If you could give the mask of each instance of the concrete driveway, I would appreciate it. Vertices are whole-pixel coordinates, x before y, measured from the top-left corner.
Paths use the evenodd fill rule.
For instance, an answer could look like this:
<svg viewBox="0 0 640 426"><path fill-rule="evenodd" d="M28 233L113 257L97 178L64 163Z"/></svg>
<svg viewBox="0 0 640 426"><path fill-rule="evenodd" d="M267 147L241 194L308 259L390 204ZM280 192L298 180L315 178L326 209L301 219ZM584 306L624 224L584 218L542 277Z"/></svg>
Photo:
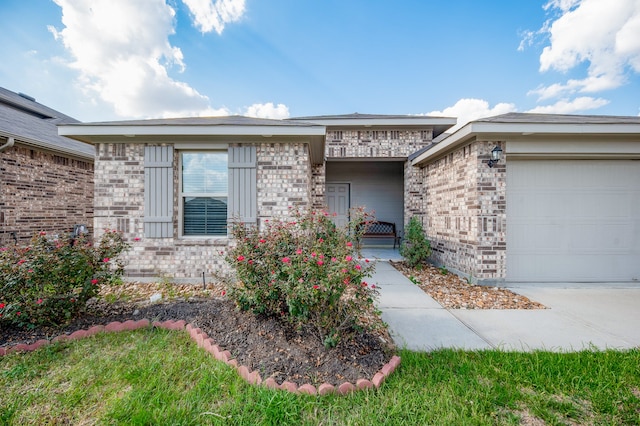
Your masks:
<svg viewBox="0 0 640 426"><path fill-rule="evenodd" d="M527 350L540 349L556 351L569 351L590 348L603 349L607 348L624 349L640 347L640 284L618 284L604 283L572 284L573 283L535 284L509 284L508 289L546 305L547 310L449 310L450 313L493 346L507 350Z"/></svg>

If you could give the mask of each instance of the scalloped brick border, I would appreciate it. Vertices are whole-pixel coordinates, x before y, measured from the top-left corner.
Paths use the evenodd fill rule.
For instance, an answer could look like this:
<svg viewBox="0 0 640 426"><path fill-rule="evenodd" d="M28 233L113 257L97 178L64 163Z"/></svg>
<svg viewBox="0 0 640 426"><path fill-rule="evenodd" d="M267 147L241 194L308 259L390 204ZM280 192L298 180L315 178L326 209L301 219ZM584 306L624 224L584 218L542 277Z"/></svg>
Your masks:
<svg viewBox="0 0 640 426"><path fill-rule="evenodd" d="M273 377L263 380L257 370L251 371L246 365L239 365L237 360L233 358L230 352L220 347L204 332L200 328L196 328L182 320L169 320L162 322L150 322L147 318L136 321L130 320L123 322L112 322L105 326L101 325L94 326L86 330L79 330L67 335L61 335L51 340L39 340L29 345L25 344L19 344L8 347L0 347L0 356L16 352L28 352L36 350L53 342L77 340L103 332L111 332L130 331L151 326L164 329L186 331L199 347L211 354L214 358L227 364L235 369L241 378L253 385L261 385L267 388L284 390L292 393L314 395L323 395L332 394L345 395L358 391L374 388L379 388L384 382L397 368L401 362L401 358L395 355L375 374L371 380L363 378L358 379L355 384L348 382L335 386L328 383L323 383L317 388L310 384L303 384L298 387L296 383L285 381L279 386Z"/></svg>

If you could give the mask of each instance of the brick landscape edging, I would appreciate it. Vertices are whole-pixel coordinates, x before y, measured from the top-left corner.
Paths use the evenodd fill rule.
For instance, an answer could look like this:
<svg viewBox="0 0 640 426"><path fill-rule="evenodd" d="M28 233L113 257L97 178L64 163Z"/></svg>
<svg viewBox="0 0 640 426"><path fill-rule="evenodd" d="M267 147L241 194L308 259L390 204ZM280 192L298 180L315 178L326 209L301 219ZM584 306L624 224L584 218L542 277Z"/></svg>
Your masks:
<svg viewBox="0 0 640 426"><path fill-rule="evenodd" d="M150 322L147 318L136 321L130 320L123 322L112 322L105 326L101 325L94 326L86 330L79 330L67 335L60 335L50 341L43 339L31 344L19 344L5 348L0 346L0 356L16 352L30 352L54 342L59 342L77 340L94 335L101 332L110 332L131 331L150 326L170 330L186 331L192 339L198 345L217 359L236 369L240 377L250 384L264 386L270 389L279 389L298 394L320 395L333 394L346 395L353 392L373 388L379 388L382 384L395 370L400 364L401 358L395 355L375 374L371 380L363 378L358 379L355 384L346 381L337 387L328 383L323 383L317 388L310 384L303 384L298 387L296 383L285 381L279 385L271 376L263 381L257 369L252 371L246 366L239 365L237 360L233 358L230 352L220 347L204 332L200 328L196 328L182 320L169 320L162 322Z"/></svg>

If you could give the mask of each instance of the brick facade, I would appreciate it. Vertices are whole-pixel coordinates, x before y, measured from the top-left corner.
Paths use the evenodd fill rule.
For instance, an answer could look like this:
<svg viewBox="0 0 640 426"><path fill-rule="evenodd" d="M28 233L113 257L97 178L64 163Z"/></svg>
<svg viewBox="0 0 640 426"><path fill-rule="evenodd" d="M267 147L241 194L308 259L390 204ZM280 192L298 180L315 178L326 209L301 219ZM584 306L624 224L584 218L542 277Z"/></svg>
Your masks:
<svg viewBox="0 0 640 426"><path fill-rule="evenodd" d="M308 145L301 143L271 143L258 145L257 187L258 191L258 220L261 226L267 220L289 216L291 208L306 209L312 204L312 170L310 165Z"/></svg>
<svg viewBox="0 0 640 426"><path fill-rule="evenodd" d="M501 142L475 141L448 154L423 168L424 179L422 193L427 196L423 201L426 214L425 229L433 249L432 259L437 263L470 277L475 281L488 284L503 281L505 276L506 242L506 169L504 161L490 168L486 165L492 148Z"/></svg>
<svg viewBox="0 0 640 426"><path fill-rule="evenodd" d="M124 144L97 144L98 155L95 176L95 237L99 238L106 229L115 229L124 233L126 240L133 246L127 256L126 277L132 280L149 281L164 277L175 282L201 282L203 273L206 280L226 275L230 272L225 257L230 240L224 237L206 238L179 238L179 149L174 150L174 238L144 238L144 144ZM258 221L263 225L267 219L287 217L290 213L290 207L308 207L312 198L312 172L309 160L308 146L303 143L272 143L257 145L257 157Z"/></svg>
<svg viewBox="0 0 640 426"><path fill-rule="evenodd" d="M92 228L93 216L93 181L94 163L89 160L82 160L61 154L52 153L17 144L0 154L0 243L13 242L15 237L21 243L27 242L33 235L41 231L53 234L72 232L74 224L84 224Z"/></svg>

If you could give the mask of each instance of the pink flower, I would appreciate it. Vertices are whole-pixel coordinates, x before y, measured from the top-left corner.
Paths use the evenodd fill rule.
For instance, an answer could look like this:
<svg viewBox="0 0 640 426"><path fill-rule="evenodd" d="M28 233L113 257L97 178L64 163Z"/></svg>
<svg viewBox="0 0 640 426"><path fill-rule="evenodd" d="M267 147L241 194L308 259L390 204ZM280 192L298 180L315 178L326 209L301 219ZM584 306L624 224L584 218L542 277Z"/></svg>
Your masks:
<svg viewBox="0 0 640 426"><path fill-rule="evenodd" d="M343 272L343 274L348 272L349 271L345 268L344 267L341 271L342 274Z"/></svg>
<svg viewBox="0 0 640 426"><path fill-rule="evenodd" d="M318 255L314 252L312 252L311 256L314 258Z"/></svg>
<svg viewBox="0 0 640 426"><path fill-rule="evenodd" d="M352 242L348 242L346 243L347 247L352 247L353 243L352 245Z"/></svg>
<svg viewBox="0 0 640 426"><path fill-rule="evenodd" d="M361 282L362 287L366 287L369 285L364 281Z"/></svg>
<svg viewBox="0 0 640 426"><path fill-rule="evenodd" d="M319 260L318 262L317 260L317 265L321 266L325 263L321 260Z"/></svg>
<svg viewBox="0 0 640 426"><path fill-rule="evenodd" d="M266 240L264 239L260 239L259 242L262 243L266 243Z"/></svg>
<svg viewBox="0 0 640 426"><path fill-rule="evenodd" d="M324 242L323 238L321 238L317 241L320 243Z"/></svg>
<svg viewBox="0 0 640 426"><path fill-rule="evenodd" d="M316 290L320 288L318 285L313 285L313 289L317 289Z"/></svg>
<svg viewBox="0 0 640 426"><path fill-rule="evenodd" d="M373 284L372 283L371 288L375 289L377 287L375 286L377 285Z"/></svg>
<svg viewBox="0 0 640 426"><path fill-rule="evenodd" d="M303 278L299 278L298 282L301 283L305 282L304 281Z"/></svg>
<svg viewBox="0 0 640 426"><path fill-rule="evenodd" d="M282 257L282 262L285 263L290 263L290 258L288 257L284 257L283 259Z"/></svg>
<svg viewBox="0 0 640 426"><path fill-rule="evenodd" d="M22 259L18 261L17 264L20 265L26 262L26 260Z"/></svg>
<svg viewBox="0 0 640 426"><path fill-rule="evenodd" d="M351 257L353 256L347 255L345 258L346 261L352 261L353 258Z"/></svg>
<svg viewBox="0 0 640 426"><path fill-rule="evenodd" d="M244 260L246 258L242 255L240 255L237 257L237 261L241 261L240 262Z"/></svg>
<svg viewBox="0 0 640 426"><path fill-rule="evenodd" d="M357 264L355 265L355 269L360 270L361 270L361 265Z"/></svg>
<svg viewBox="0 0 640 426"><path fill-rule="evenodd" d="M226 291L224 289L221 293L221 296L225 296L226 295Z"/></svg>
<svg viewBox="0 0 640 426"><path fill-rule="evenodd" d="M97 285L99 281L97 280L99 279L92 279L91 282L92 283L90 284Z"/></svg>
<svg viewBox="0 0 640 426"><path fill-rule="evenodd" d="M365 259L365 263L369 263L370 262L369 259Z"/></svg>
<svg viewBox="0 0 640 426"><path fill-rule="evenodd" d="M350 279L349 278L345 278L343 281L344 284L347 285L350 283Z"/></svg>
<svg viewBox="0 0 640 426"><path fill-rule="evenodd" d="M46 234L46 232L44 231L42 231L38 234L41 236L45 236Z"/></svg>
<svg viewBox="0 0 640 426"><path fill-rule="evenodd" d="M339 260L337 258L333 257L331 258L331 262L336 262Z"/></svg>
<svg viewBox="0 0 640 426"><path fill-rule="evenodd" d="M107 257L106 256L103 260L104 263L108 263L110 260L111 259Z"/></svg>
<svg viewBox="0 0 640 426"><path fill-rule="evenodd" d="M6 303L0 303L0 309L4 309L6 305L4 304Z"/></svg>
<svg viewBox="0 0 640 426"><path fill-rule="evenodd" d="M41 298L39 298L36 302L37 304L41 304L43 303L43 299Z"/></svg>
<svg viewBox="0 0 640 426"><path fill-rule="evenodd" d="M6 251L9 249L6 247L2 247L1 246L0 251Z"/></svg>
<svg viewBox="0 0 640 426"><path fill-rule="evenodd" d="M302 249L300 249L300 248L296 250L296 254L300 255L303 252Z"/></svg>
<svg viewBox="0 0 640 426"><path fill-rule="evenodd" d="M21 314L21 312L19 311L15 313L17 314L15 315L20 316Z"/></svg>
<svg viewBox="0 0 640 426"><path fill-rule="evenodd" d="M135 241L140 241L140 238L139 237L135 237L134 240Z"/></svg>
<svg viewBox="0 0 640 426"><path fill-rule="evenodd" d="M253 260L248 260L248 264L252 265L254 262Z"/></svg>

